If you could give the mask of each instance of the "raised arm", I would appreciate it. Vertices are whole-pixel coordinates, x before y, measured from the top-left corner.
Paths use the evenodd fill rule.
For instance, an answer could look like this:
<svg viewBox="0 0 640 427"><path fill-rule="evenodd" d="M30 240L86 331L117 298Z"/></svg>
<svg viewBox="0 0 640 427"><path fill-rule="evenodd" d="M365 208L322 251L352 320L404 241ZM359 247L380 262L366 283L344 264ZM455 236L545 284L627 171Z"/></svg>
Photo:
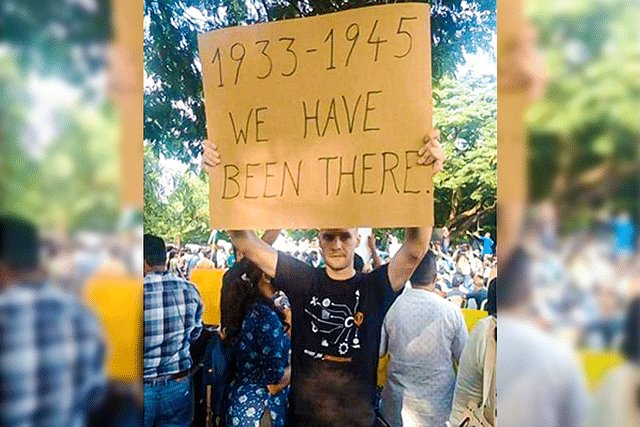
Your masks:
<svg viewBox="0 0 640 427"><path fill-rule="evenodd" d="M428 250L430 238L431 238L432 227L421 227L419 228L407 228L405 231L405 241L400 249L389 263L388 272L390 282L394 291L401 290L409 278Z"/></svg>
<svg viewBox="0 0 640 427"><path fill-rule="evenodd" d="M380 267L383 263L383 262L377 250L375 237L373 234L368 236L367 244L370 250L372 258L372 262L373 266L374 269Z"/></svg>
<svg viewBox="0 0 640 427"><path fill-rule="evenodd" d="M427 227L417 227L407 228L405 232L405 241L401 248L389 263L388 274L393 290L397 291L401 289L409 278L428 250L432 232L432 226ZM425 138L425 144L419 151L420 158L418 160L418 165L426 165L433 164L433 172L434 174L443 169L445 160L445 157L443 149L439 142L440 135L438 130L432 129L431 133Z"/></svg>
<svg viewBox="0 0 640 427"><path fill-rule="evenodd" d="M241 253L260 268L265 273L269 276L275 277L278 256L277 251L264 241L258 238L254 231L244 230L228 230L229 235L233 243Z"/></svg>
<svg viewBox="0 0 640 427"><path fill-rule="evenodd" d="M262 240L270 246L274 244L280 234L281 230L282 229L268 229L270 230L266 230L262 238Z"/></svg>

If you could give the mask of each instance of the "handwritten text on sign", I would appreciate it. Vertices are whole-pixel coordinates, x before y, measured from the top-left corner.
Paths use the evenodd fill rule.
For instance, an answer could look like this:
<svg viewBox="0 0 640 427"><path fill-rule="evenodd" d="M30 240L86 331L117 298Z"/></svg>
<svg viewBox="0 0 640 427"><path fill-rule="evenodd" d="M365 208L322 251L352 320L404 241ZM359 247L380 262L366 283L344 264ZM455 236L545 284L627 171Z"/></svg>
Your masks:
<svg viewBox="0 0 640 427"><path fill-rule="evenodd" d="M431 224L433 218L430 168L417 166L418 152L431 125L431 108L429 26L429 7L424 4L397 4L362 8L328 15L218 30L199 36L209 138L218 143L222 161L211 180L211 224L216 229L290 227L403 226Z"/></svg>

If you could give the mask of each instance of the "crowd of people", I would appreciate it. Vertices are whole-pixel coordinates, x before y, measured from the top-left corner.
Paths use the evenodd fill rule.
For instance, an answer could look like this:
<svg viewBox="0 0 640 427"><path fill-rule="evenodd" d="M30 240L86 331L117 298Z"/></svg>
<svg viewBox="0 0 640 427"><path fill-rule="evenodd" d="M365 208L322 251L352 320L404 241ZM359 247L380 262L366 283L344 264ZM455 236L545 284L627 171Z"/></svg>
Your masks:
<svg viewBox="0 0 640 427"><path fill-rule="evenodd" d="M637 261L634 256L635 227L624 214L611 215L601 214L602 219L590 231L567 234L562 237L558 236L556 215L552 206L546 203L532 209L524 235L524 247L531 258L532 284L534 291L534 305L538 322L547 330L576 347L600 351L620 351L623 338L625 312L637 290L634 282L637 278L636 270Z"/></svg>
<svg viewBox="0 0 640 427"><path fill-rule="evenodd" d="M239 235L234 239L245 247L241 253L261 250L277 257L268 273L246 256L225 272L221 294L221 317L220 334L223 343L233 349L232 376L221 419L228 425L252 426L263 425L283 426L296 416L294 425L372 425L443 425L451 419L458 425L475 410L487 411L486 416L493 420L494 399L489 403L483 400L481 372L496 370L483 366L488 344L495 333L495 317L487 318L470 338L459 306L447 298L436 282L443 277L438 266L453 257L441 250L441 240L433 241L410 277L393 287L390 282L393 261L383 260L377 253L374 238L367 239L373 254L366 264L355 251L359 237L356 229L320 230L318 241L322 254L331 253L330 242L334 241L340 255L333 255L356 275L340 281L325 274L327 265L320 267L299 251L293 253L275 252L273 235L264 244L249 233ZM172 312L167 295L177 291L174 287L180 281L180 294L191 294L192 317L186 324L201 323L202 299L193 294L196 287L172 271L162 242L152 236L145 236L145 241L157 242L159 258L146 257L145 295L161 283L165 311ZM375 375L379 356L391 355L386 386L380 390L376 388ZM196 339L194 335L201 326L185 329L184 323L174 321L181 334L171 333L176 340L183 336L183 345ZM149 336L145 354L156 353L171 357L174 353L150 346L151 340L161 347L169 343ZM145 367L146 387L158 387L157 378L164 376ZM176 402L173 391L164 403L154 397L162 393L155 391L149 408L162 407ZM341 287L329 288L332 293L317 293L327 283L348 288L349 298L340 300ZM168 330L152 327L150 320L148 333L166 335ZM301 328L292 320L305 315L309 321ZM495 316L495 283L493 294L488 309ZM155 308L161 305L148 299L146 306ZM185 353L178 357L187 364L191 363ZM365 309L367 305L379 309L378 314ZM451 289L464 287L462 278ZM466 253L466 244L453 251ZM479 287L490 293L484 283L475 283ZM170 377L186 375L183 369ZM368 316L368 328L364 328L364 316ZM464 353L468 339L473 345ZM151 409L148 416L159 418ZM179 297L179 305L187 299Z"/></svg>
<svg viewBox="0 0 640 427"><path fill-rule="evenodd" d="M104 272L109 275L108 286L98 285L101 296L114 292L117 280L130 274L127 266L135 263L136 251L124 250L128 237L125 233L117 238L102 239L100 235L42 236L34 224L15 215L2 215L0 219L0 426L72 426L109 427L118 425L141 426L142 410L142 391L137 378L135 357L139 355L135 350L121 355L120 366L125 368L127 378L114 376L113 368L114 338L107 330L105 323L109 317L126 322L129 317L140 318L135 311L121 312L120 308L140 305L141 301L132 298L140 284L135 280L119 305L105 303L110 299L95 300L90 292L93 279ZM127 325L133 332L133 347L137 348L135 325Z"/></svg>
<svg viewBox="0 0 640 427"><path fill-rule="evenodd" d="M436 255L436 285L435 290L439 295L452 301L461 307L481 309L487 297L487 290L492 271L495 272L497 260L494 248L494 243L489 232L483 235L471 234L471 238L456 244L451 244L448 230L444 226L431 241L430 248ZM234 265L236 258L235 250L231 243L221 240L210 246L202 246L190 244L180 250L169 244L167 256L167 268L186 279L190 279L193 269L228 269ZM390 260L400 247L395 236L388 232L380 242L371 234L360 238L367 243L356 248L354 266L357 271L369 272ZM304 238L297 240L287 237L285 233L279 233L273 244L274 248L316 268L321 268L325 266L318 238Z"/></svg>
<svg viewBox="0 0 640 427"><path fill-rule="evenodd" d="M477 306L485 299L478 291L485 289L484 267L491 267L493 250L489 234L480 238L488 261L464 244L450 252L448 234L441 243L432 242L432 227L406 228L404 241L386 263L377 251L375 239L367 238L371 261L355 255L361 239L356 228L319 229L317 243L323 259L313 258L313 244L307 244L307 250L288 254L275 248L273 234L266 233L261 240L252 230L228 230L237 258L222 281L220 338L233 348L232 375L226 407L221 417L227 425L250 426L271 425L318 426L437 425L482 422L493 424L495 413L495 303L489 306L492 313L472 335L472 346L467 350L468 332L460 307L447 299L471 293ZM172 412L145 411L145 425L189 425L192 407L174 383L187 379L192 360L185 350L202 329L202 299L195 286L171 271L162 239L145 235L145 341L144 354L145 408L173 408ZM444 155L436 133L429 136L418 164L434 163L434 173L443 167ZM391 355L387 383L378 399L377 376L379 355ZM192 262L185 254L187 272ZM218 157L215 146L208 156ZM439 290L436 294L436 277L440 277ZM192 317L177 321L179 315Z"/></svg>
<svg viewBox="0 0 640 427"><path fill-rule="evenodd" d="M407 279L392 286L393 262L372 236L366 239L369 253L357 254L360 238L356 229L320 230L318 236L284 252L272 248L282 236L277 231L262 242L251 232L230 232L236 251L245 255L225 273L221 302L221 332L224 342L236 348L235 371L224 415L230 425L377 425L408 426L461 425L465 419L480 418L492 425L495 421L496 389L507 385L495 382L497 327L497 308L503 313L500 334L520 346L504 346L499 367L514 378L525 359L540 358L527 369L540 368L531 380L531 393L542 392L547 381L561 380L567 387L556 396L538 400L540 405L555 406L555 400L571 396L572 401L564 407L571 420L601 420L602 409L595 411L599 401L589 402L584 375L566 341L566 329L570 325L580 332L572 344L586 348L615 351L628 361L620 370L634 373L637 368L638 296L629 284L606 288L603 279L632 277L611 275L615 268L631 268L634 262L620 262L616 248L592 236L576 256L588 258L599 252L598 265L611 267L610 275L593 275L591 286L584 289L580 299L576 297L578 273L591 266L562 270L560 292L552 294L540 265L572 240L568 238L555 249L546 248L546 259L530 240L515 252L501 274L501 301L496 300L497 268L493 245L484 245L481 236L490 241L491 235L473 236L480 244L474 247L474 241L451 245L440 231L426 244L427 252ZM489 313L468 334L462 307L482 308ZM384 388L376 389L372 373L379 357L390 355ZM547 377L543 362L550 350L554 355L558 378ZM331 278L332 265L350 269L346 279ZM535 323L521 323L517 313L532 312ZM602 387L611 387L624 379L618 371ZM586 322L571 310L577 310L602 320ZM330 286L336 285L354 295L346 299ZM366 316L380 332L363 329ZM379 311L374 319L365 307L370 304ZM366 346L367 358L351 352ZM562 419L552 417L544 422L560 426ZM505 398L517 396L516 391L508 388ZM603 287L615 292L616 298L602 291ZM571 304L557 304L571 295ZM548 317L549 307L555 309L556 317ZM599 297L592 306L588 296ZM610 322L602 321L603 314L609 314ZM624 394L620 400L633 406ZM623 377L632 384L634 375ZM320 262L310 255L315 253L321 257ZM367 296L365 289L377 291Z"/></svg>

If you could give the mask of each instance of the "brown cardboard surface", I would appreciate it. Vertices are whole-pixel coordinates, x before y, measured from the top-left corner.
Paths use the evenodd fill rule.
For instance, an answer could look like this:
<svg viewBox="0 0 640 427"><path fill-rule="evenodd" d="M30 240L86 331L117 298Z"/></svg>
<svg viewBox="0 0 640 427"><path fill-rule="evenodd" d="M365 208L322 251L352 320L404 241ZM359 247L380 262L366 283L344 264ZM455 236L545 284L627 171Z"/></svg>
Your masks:
<svg viewBox="0 0 640 427"><path fill-rule="evenodd" d="M291 228L371 226L376 227L425 226L433 223L431 168L416 165L417 154L431 126L431 91L429 6L425 4L395 4L363 8L327 15L217 30L199 36L199 50L202 63L208 133L210 139L218 144L222 162L211 178L211 225L216 229Z"/></svg>
<svg viewBox="0 0 640 427"><path fill-rule="evenodd" d="M497 245L501 259L506 259L514 247L521 242L521 228L524 217L528 191L527 178L527 159L526 136L523 120L523 114L530 101L528 77L523 62L526 57L523 53L522 40L523 32L527 25L520 0L498 0L497 8L498 28L497 40L498 116L498 222Z"/></svg>
<svg viewBox="0 0 640 427"><path fill-rule="evenodd" d="M143 208L143 105L143 3L124 0L117 0L112 3L115 38L112 44L109 64L110 70L109 94L118 106L120 121L120 152L122 181L121 186L122 208Z"/></svg>
<svg viewBox="0 0 640 427"><path fill-rule="evenodd" d="M527 198L527 161L526 138L523 120L523 114L530 101L528 94L529 86L525 83L519 83L526 80L523 69L524 65L520 63L524 58L520 52L522 33L527 23L523 15L522 2L518 0L498 0L498 13L497 57L498 99L498 203L502 205L509 203L523 204ZM505 80L512 84L504 84Z"/></svg>

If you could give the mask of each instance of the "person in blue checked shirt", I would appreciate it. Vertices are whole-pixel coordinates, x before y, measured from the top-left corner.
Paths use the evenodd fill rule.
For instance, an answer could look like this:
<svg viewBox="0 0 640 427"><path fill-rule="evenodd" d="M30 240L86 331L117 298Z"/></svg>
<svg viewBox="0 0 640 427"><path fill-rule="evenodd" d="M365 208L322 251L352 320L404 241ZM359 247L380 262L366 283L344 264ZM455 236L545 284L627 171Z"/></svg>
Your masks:
<svg viewBox="0 0 640 427"><path fill-rule="evenodd" d="M180 426L188 427L193 419L193 395L191 379L189 373L192 363L190 352L190 344L198 338L202 330L203 303L200 294L193 284L166 270L166 249L164 241L158 237L146 234L144 238L144 343L143 355L144 371L144 417L145 427Z"/></svg>
<svg viewBox="0 0 640 427"><path fill-rule="evenodd" d="M18 217L0 217L0 426L7 427L67 426L72 427L84 427L89 413L100 408L106 388L106 379L104 370L105 348L101 327L94 316L74 297L65 293L48 282L38 260L39 243L36 228Z"/></svg>

